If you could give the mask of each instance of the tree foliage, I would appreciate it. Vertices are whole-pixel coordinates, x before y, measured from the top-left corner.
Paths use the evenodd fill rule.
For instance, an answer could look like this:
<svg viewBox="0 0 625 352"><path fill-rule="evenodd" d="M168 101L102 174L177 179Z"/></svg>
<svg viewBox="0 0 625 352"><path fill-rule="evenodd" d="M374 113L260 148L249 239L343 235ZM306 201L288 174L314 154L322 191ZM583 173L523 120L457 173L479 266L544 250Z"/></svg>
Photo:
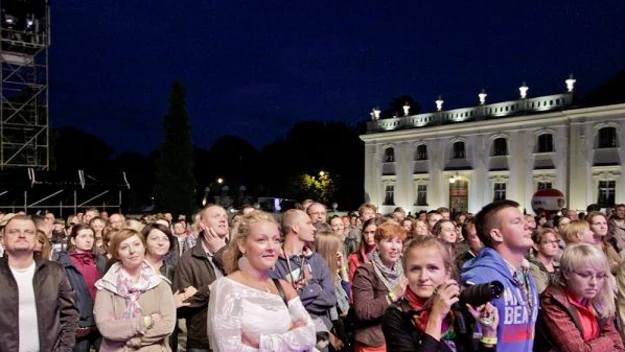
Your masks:
<svg viewBox="0 0 625 352"><path fill-rule="evenodd" d="M154 192L154 203L156 211L167 211L176 214L185 214L190 215L197 207L195 199L196 183L194 172L194 151L191 136L191 127L186 108L184 85L179 81L175 81L172 86L169 102L169 111L163 118L164 140L156 164L156 174Z"/></svg>

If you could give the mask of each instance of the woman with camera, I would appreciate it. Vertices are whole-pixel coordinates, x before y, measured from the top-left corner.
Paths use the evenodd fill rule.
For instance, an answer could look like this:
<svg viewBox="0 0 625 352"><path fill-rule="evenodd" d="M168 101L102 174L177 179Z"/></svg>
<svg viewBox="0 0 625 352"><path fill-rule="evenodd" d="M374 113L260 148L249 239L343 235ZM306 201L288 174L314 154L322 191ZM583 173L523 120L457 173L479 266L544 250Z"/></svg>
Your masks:
<svg viewBox="0 0 625 352"><path fill-rule="evenodd" d="M482 336L478 346L474 348L473 331L467 331L468 324L462 324L452 310L452 306L459 302L460 289L456 281L452 280L453 264L447 245L435 237L426 236L415 238L408 246L402 259L404 270L408 283L404 297L390 306L385 312L382 322L382 327L388 351L400 352L405 351L420 351L427 352L442 351L446 352L457 351L496 351L498 319L498 310L489 303L476 308L467 305L466 309L481 325Z"/></svg>
<svg viewBox="0 0 625 352"><path fill-rule="evenodd" d="M615 280L611 273L607 257L598 247L584 243L580 243L566 246L560 262L560 271L555 282L549 286L541 296L541 309L538 317L536 337L533 350L538 352L555 350L563 352L596 351L625 351L622 339L615 327L614 320L616 311L614 294L615 288Z"/></svg>

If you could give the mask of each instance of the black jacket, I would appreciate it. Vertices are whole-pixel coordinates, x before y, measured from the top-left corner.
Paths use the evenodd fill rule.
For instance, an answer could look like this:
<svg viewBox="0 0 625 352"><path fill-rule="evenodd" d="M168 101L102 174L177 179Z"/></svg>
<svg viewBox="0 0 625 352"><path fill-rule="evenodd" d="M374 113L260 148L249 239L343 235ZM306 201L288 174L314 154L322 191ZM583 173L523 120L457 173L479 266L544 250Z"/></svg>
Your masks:
<svg viewBox="0 0 625 352"><path fill-rule="evenodd" d="M382 328L386 343L386 347L388 351L399 352L453 352L444 342L435 339L423 331L416 327L413 317L417 314L409 305L406 299L402 299L389 307L386 311L382 319ZM473 339L473 331L467 324L467 331L465 334L459 333L460 328L456 324L454 328L457 333L454 342L458 352L466 352L470 351L485 352L495 352L497 347L487 348L480 342L476 349Z"/></svg>
<svg viewBox="0 0 625 352"><path fill-rule="evenodd" d="M193 286L199 291L193 296L186 301L191 305L178 308L178 318L185 318L187 326L187 349L193 348L210 350L210 346L207 335L208 303L210 295L209 285L216 279L215 272L202 245L202 239L198 238L197 244L191 250L184 253L181 257L175 270L175 274L173 288L174 292L177 290L183 291L187 286ZM219 269L223 267L217 257L221 258L221 254L226 247L224 247L213 256L214 265Z"/></svg>
<svg viewBox="0 0 625 352"><path fill-rule="evenodd" d="M79 314L74 302L74 296L67 275L60 264L35 257L36 267L33 282L37 313L40 348L40 352L69 352L73 350L75 343L75 334L79 318ZM18 352L20 338L28 338L28 336L19 337L19 301L17 284L9 267L7 257L0 258L0 282L2 286L0 290L0 301L2 305L0 312L0 352Z"/></svg>
<svg viewBox="0 0 625 352"><path fill-rule="evenodd" d="M87 327L96 326L93 314L93 302L83 275L74 265L71 260L69 253L65 252L60 252L57 262L62 265L66 273L74 293L75 303L79 313L80 319L78 323L79 327ZM107 262L107 258L102 256L97 256L95 259L97 269L101 277L105 274L105 270Z"/></svg>

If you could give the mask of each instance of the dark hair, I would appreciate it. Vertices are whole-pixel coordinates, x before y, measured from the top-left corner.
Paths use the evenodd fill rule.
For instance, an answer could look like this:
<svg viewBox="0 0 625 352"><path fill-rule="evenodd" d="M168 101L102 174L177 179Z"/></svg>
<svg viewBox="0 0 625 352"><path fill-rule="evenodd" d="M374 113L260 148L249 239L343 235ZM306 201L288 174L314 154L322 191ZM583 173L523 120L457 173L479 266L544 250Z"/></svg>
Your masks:
<svg viewBox="0 0 625 352"><path fill-rule="evenodd" d="M461 230L462 237L466 240L469 234L468 233L468 227L471 226L476 226L476 222L475 217L470 217L468 215L463 224Z"/></svg>
<svg viewBox="0 0 625 352"><path fill-rule="evenodd" d="M438 221L437 221L432 230L432 235L436 236L434 237L439 237L442 225L442 224L447 223L451 223L455 229L456 227L453 221L452 220L448 220L442 219Z"/></svg>
<svg viewBox="0 0 625 352"><path fill-rule="evenodd" d="M501 201L493 202L483 207L478 213L475 218L476 230L479 238L486 247L492 247L494 243L490 235L491 230L500 226L500 221L495 215L501 210L507 208L518 208L520 203L510 200L503 200Z"/></svg>
<svg viewBox="0 0 625 352"><path fill-rule="evenodd" d="M71 240L76 238L79 232L83 230L90 230L94 235L94 239L93 244L91 250L92 253L95 254L97 253L96 245L95 232L89 225L82 223L80 223L73 226L68 239L67 244L67 253L72 252L75 250L75 246L72 242Z"/></svg>
<svg viewBox="0 0 625 352"><path fill-rule="evenodd" d="M148 224L142 229L141 233L145 239L144 244L147 244L147 239L149 234L152 230L158 230L164 233L167 237L169 241L170 245L168 252L172 252L174 249L174 240L176 240L167 226L162 225L164 224L153 222ZM147 253L147 245L146 246L146 255Z"/></svg>
<svg viewBox="0 0 625 352"><path fill-rule="evenodd" d="M587 206L586 211L587 213L594 212L598 212L602 209L601 208L598 204L591 204Z"/></svg>

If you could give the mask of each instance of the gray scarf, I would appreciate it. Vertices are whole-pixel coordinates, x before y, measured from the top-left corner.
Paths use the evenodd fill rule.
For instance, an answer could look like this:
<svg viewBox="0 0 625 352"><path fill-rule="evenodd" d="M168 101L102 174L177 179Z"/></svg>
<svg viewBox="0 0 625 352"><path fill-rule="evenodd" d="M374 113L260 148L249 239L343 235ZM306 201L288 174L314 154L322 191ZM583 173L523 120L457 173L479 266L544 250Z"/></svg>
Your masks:
<svg viewBox="0 0 625 352"><path fill-rule="evenodd" d="M376 275L384 284L387 289L391 291L399 284L403 275L403 266L399 263L395 263L394 268L390 269L385 265L382 262L380 257L379 250L376 250L372 257L371 262L373 266Z"/></svg>

